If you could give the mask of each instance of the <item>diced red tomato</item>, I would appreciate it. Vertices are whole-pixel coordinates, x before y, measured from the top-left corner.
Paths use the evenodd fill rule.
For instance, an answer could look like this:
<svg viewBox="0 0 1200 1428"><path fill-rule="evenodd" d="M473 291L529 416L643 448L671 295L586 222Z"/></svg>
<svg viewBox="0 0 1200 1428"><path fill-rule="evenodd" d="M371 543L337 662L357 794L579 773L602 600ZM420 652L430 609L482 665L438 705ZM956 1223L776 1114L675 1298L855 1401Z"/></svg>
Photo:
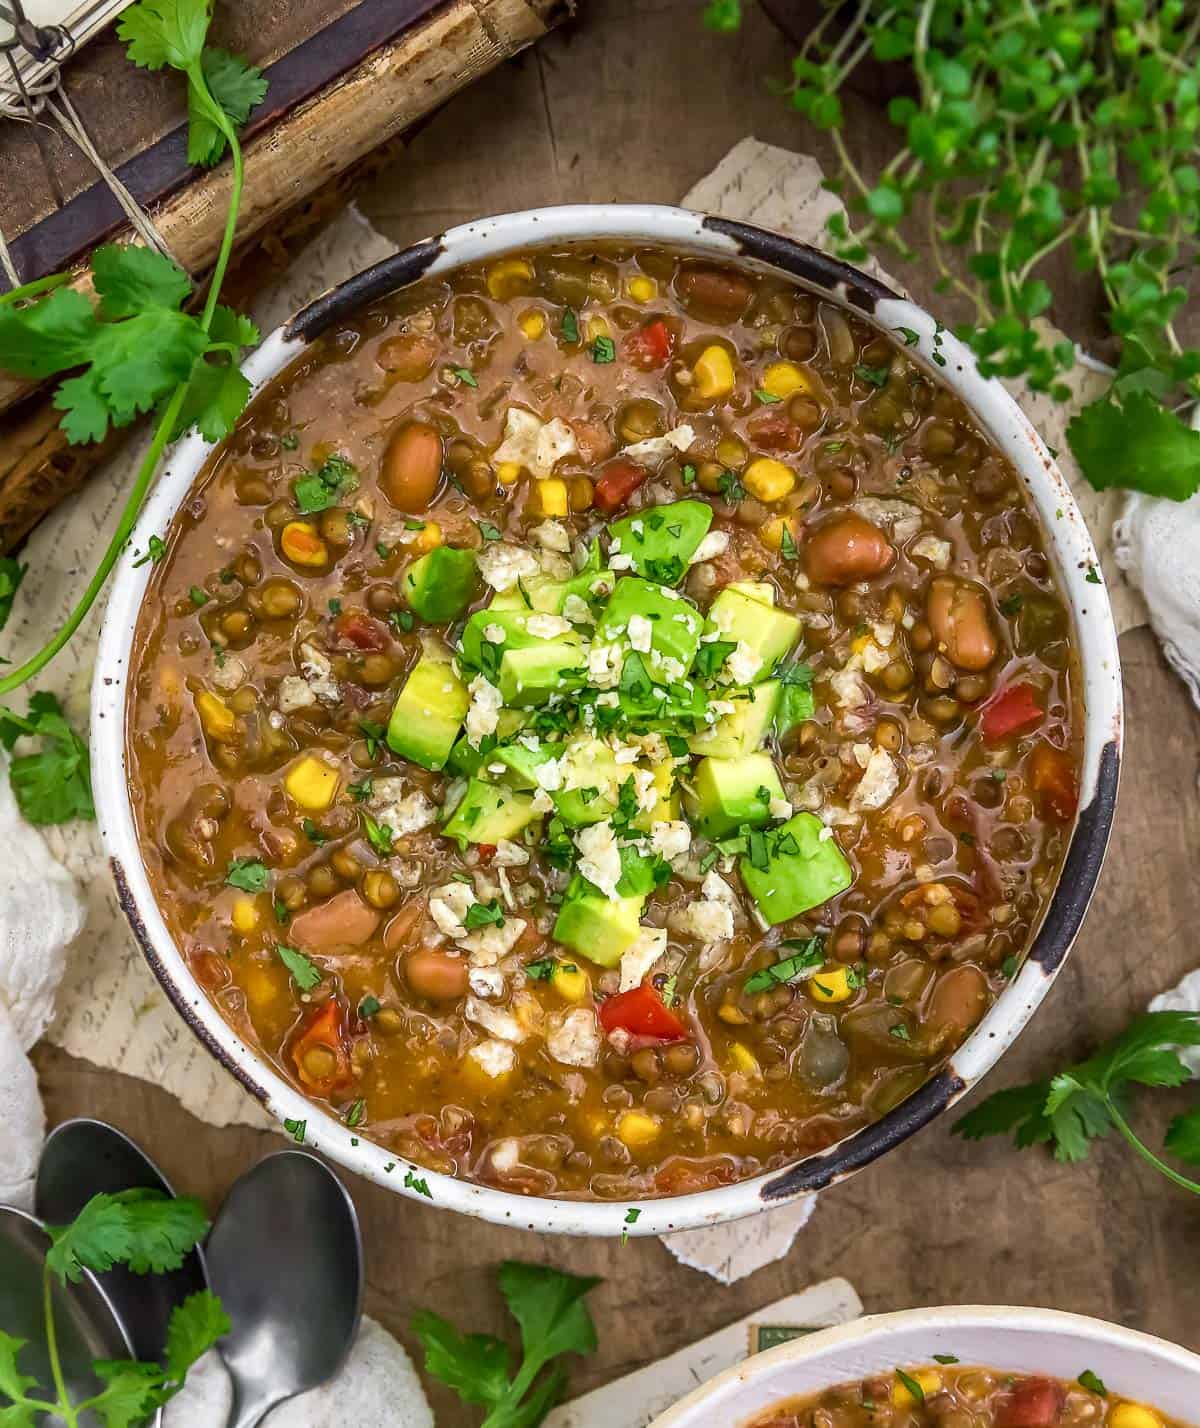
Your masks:
<svg viewBox="0 0 1200 1428"><path fill-rule="evenodd" d="M361 609L353 609L338 615L334 623L334 629L337 639L360 650L376 652L386 650L391 640L385 627Z"/></svg>
<svg viewBox="0 0 1200 1428"><path fill-rule="evenodd" d="M604 514L613 514L622 507L650 475L648 469L628 460L617 459L608 465L596 481L593 500L596 508Z"/></svg>
<svg viewBox="0 0 1200 1428"><path fill-rule="evenodd" d="M655 319L641 328L630 332L623 341L623 348L626 359L634 366L642 370L652 370L662 367L671 359L675 337L662 319Z"/></svg>
<svg viewBox="0 0 1200 1428"><path fill-rule="evenodd" d="M611 997L602 1002L599 1009L600 1021L606 1033L619 1028L634 1036L641 1036L663 1041L673 1041L687 1038L686 1026L665 1004L655 989L647 982L638 987Z"/></svg>
<svg viewBox="0 0 1200 1428"><path fill-rule="evenodd" d="M1012 735L1030 730L1042 721L1045 713L1036 700L1036 689L1028 683L1018 683L1004 688L983 706L980 713L980 725L986 742L996 742Z"/></svg>
<svg viewBox="0 0 1200 1428"><path fill-rule="evenodd" d="M316 1095L327 1096L351 1086L353 1078L346 1042L345 1013L338 999L330 999L315 1010L291 1048L291 1054L300 1080L307 1090ZM309 1055L322 1049L329 1053L328 1057Z"/></svg>
<svg viewBox="0 0 1200 1428"><path fill-rule="evenodd" d="M1066 753L1045 742L1038 742L1027 760L1027 772L1031 786L1039 797L1043 813L1065 823L1074 817L1078 802L1078 794L1072 762Z"/></svg>
<svg viewBox="0 0 1200 1428"><path fill-rule="evenodd" d="M1036 1377L1017 1384L1008 1396L999 1406L995 1428L1057 1428L1066 1397L1060 1384Z"/></svg>
<svg viewBox="0 0 1200 1428"><path fill-rule="evenodd" d="M497 845L485 844L478 844L476 850L481 864L486 865L490 864L497 851Z"/></svg>

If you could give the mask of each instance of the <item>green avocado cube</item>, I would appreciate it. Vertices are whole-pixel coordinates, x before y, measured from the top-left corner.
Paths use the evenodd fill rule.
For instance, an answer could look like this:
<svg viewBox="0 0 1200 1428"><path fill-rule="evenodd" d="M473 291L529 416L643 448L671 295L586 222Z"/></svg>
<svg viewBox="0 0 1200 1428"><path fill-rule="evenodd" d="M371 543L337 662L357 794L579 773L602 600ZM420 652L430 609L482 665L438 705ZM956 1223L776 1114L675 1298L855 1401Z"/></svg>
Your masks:
<svg viewBox="0 0 1200 1428"><path fill-rule="evenodd" d="M745 645L759 656L761 662L755 680L767 679L779 661L787 656L800 638L802 627L798 618L747 593L752 586L729 585L712 601L705 627L705 633L715 633L719 639Z"/></svg>
<svg viewBox="0 0 1200 1428"><path fill-rule="evenodd" d="M671 683L684 678L695 657L703 625L702 617L692 604L674 591L638 577L624 577L618 580L598 624L595 639L598 643L633 643L629 631L631 622L637 616L649 623L649 650L643 656L651 676Z"/></svg>
<svg viewBox="0 0 1200 1428"><path fill-rule="evenodd" d="M430 623L445 623L457 619L476 596L479 584L477 561L473 551L445 546L438 546L421 557L410 566L403 579L403 594L411 609L422 619Z"/></svg>
<svg viewBox="0 0 1200 1428"><path fill-rule="evenodd" d="M825 827L815 815L803 811L765 835L765 865L756 867L749 856L740 857L739 868L744 885L768 924L775 925L790 920L821 904L849 887L854 880L853 870L833 837L821 838Z"/></svg>
<svg viewBox="0 0 1200 1428"><path fill-rule="evenodd" d="M489 738L482 741L483 748L478 748L471 744L466 735L462 735L454 745L446 765L447 769L456 775L470 777L476 775L485 763L490 760L499 752ZM499 740L509 740L522 726L527 717L517 710L500 709L494 739Z"/></svg>
<svg viewBox="0 0 1200 1428"><path fill-rule="evenodd" d="M528 632L526 622L532 612L526 608L517 609L497 608L494 601L488 608L474 612L465 622L460 641L460 647L463 665L480 670L490 679L494 679L502 652L506 649L536 644L538 637ZM499 634L500 638L495 642L488 636Z"/></svg>
<svg viewBox="0 0 1200 1428"><path fill-rule="evenodd" d="M735 707L732 711L723 715L711 726L688 737L689 750L694 754L725 758L736 758L756 752L767 737L780 700L781 686L778 680L769 680L754 686L744 695L731 700Z"/></svg>
<svg viewBox="0 0 1200 1428"><path fill-rule="evenodd" d="M387 731L387 743L394 752L428 769L436 771L443 768L450 754L470 704L468 692L449 662L424 654L412 669L394 704Z"/></svg>
<svg viewBox="0 0 1200 1428"><path fill-rule="evenodd" d="M665 585L676 586L687 571L689 562L709 529L713 516L711 506L704 501L684 500L666 505L650 507L623 518L610 526L610 555L617 553L628 555L637 573Z"/></svg>
<svg viewBox="0 0 1200 1428"><path fill-rule="evenodd" d="M577 636L571 635L545 640L515 648L506 648L501 656L498 683L504 704L513 707L526 707L544 703L554 695L582 684L586 661Z"/></svg>
<svg viewBox="0 0 1200 1428"><path fill-rule="evenodd" d="M618 765L612 749L601 740L586 737L571 740L565 747L562 788L551 793L557 812L565 824L572 827L581 827L602 821L616 810L621 783L631 776L631 771Z"/></svg>
<svg viewBox="0 0 1200 1428"><path fill-rule="evenodd" d="M610 899L577 874L569 885L555 923L552 935L556 940L602 967L614 967L641 934L640 920L645 900L645 896L637 895Z"/></svg>
<svg viewBox="0 0 1200 1428"><path fill-rule="evenodd" d="M515 791L503 785L492 784L473 777L444 827L445 836L456 839L463 846L468 843L494 845L503 840L515 840L537 816L532 806L533 800L531 794Z"/></svg>
<svg viewBox="0 0 1200 1428"><path fill-rule="evenodd" d="M767 753L755 753L736 758L703 757L696 769L687 798L687 810L694 824L705 837L719 839L743 825L760 826L770 821L769 805L773 799L783 799L785 795L773 761Z"/></svg>

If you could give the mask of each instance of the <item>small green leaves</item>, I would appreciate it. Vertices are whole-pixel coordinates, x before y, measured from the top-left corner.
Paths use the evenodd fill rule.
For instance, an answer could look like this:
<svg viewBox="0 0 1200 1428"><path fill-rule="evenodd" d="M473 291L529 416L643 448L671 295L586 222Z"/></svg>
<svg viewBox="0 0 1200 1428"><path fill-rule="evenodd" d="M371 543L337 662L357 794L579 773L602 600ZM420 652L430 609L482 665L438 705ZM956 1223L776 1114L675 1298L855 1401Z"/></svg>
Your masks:
<svg viewBox="0 0 1200 1428"><path fill-rule="evenodd" d="M226 884L249 893L258 893L266 888L270 876L268 868L259 860L245 857L237 857L230 862L225 879Z"/></svg>
<svg viewBox="0 0 1200 1428"><path fill-rule="evenodd" d="M344 496L358 486L357 470L350 461L339 455L331 455L314 471L308 472L294 482L293 493L298 511L303 514L316 514L337 505Z"/></svg>
<svg viewBox="0 0 1200 1428"><path fill-rule="evenodd" d="M276 943L275 950L280 959L288 969L300 991L305 992L310 991L320 983L323 975L320 969L298 950L283 943Z"/></svg>
<svg viewBox="0 0 1200 1428"><path fill-rule="evenodd" d="M1105 1385L1095 1372L1090 1369L1086 1369L1078 1375L1077 1381L1081 1387L1102 1397L1107 1397L1107 1389Z"/></svg>
<svg viewBox="0 0 1200 1428"><path fill-rule="evenodd" d="M25 717L0 705L0 746L11 754L19 739L39 740L38 751L12 757L9 768L10 785L22 817L36 826L61 824L75 818L90 820L95 817L90 780L90 758L88 747L68 723L55 695L46 692L32 694Z"/></svg>
<svg viewBox="0 0 1200 1428"><path fill-rule="evenodd" d="M27 567L21 565L15 558L3 555L0 559L0 630L3 630L10 617L16 593L26 573Z"/></svg>
<svg viewBox="0 0 1200 1428"><path fill-rule="evenodd" d="M1072 420L1067 430L1071 448L1088 482L1099 490L1117 487L1182 501L1200 489L1200 434L1142 390L1116 400L1111 395L1090 404Z"/></svg>
<svg viewBox="0 0 1200 1428"><path fill-rule="evenodd" d="M594 363L603 365L613 363L616 356L615 344L612 338L607 336L597 336L592 342L590 348L590 355Z"/></svg>

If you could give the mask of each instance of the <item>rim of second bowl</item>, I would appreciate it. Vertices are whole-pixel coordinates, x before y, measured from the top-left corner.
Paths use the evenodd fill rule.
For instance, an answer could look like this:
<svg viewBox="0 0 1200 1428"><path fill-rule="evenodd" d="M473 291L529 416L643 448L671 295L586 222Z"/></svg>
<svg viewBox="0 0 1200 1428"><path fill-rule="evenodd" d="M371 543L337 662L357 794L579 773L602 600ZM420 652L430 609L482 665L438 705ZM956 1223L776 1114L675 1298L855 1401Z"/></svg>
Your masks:
<svg viewBox="0 0 1200 1428"><path fill-rule="evenodd" d="M1037 1307L969 1304L907 1309L867 1316L796 1338L737 1363L697 1387L650 1422L651 1428L738 1428L779 1402L895 1368L930 1362L937 1353L954 1354L964 1365L1051 1376L1071 1381L1089 1367L1114 1391L1178 1418L1188 1412L1192 1424L1200 1397L1200 1355L1166 1339L1104 1320L1067 1311ZM956 1354L973 1335L987 1344L982 1354Z"/></svg>
<svg viewBox="0 0 1200 1428"><path fill-rule="evenodd" d="M381 1185L484 1219L541 1232L592 1235L653 1235L736 1220L847 1177L908 1137L966 1094L1019 1034L1054 980L1073 942L1098 878L1115 807L1122 732L1122 703L1116 635L1096 553L1065 479L1026 416L997 381L979 376L973 356L924 310L830 255L769 230L669 206L630 204L535 209L479 220L409 247L325 293L265 339L243 366L256 392L342 316L421 278L516 250L602 240L656 243L697 256L780 273L858 312L884 330L903 328L909 353L957 394L1018 471L1049 538L1063 593L1071 605L1084 684L1085 727L1079 810L1060 878L1023 966L966 1041L917 1091L873 1124L794 1164L711 1190L631 1202L523 1196L429 1170L359 1136L295 1088L234 1030L200 988L164 924L141 857L126 783L125 712L131 642L151 573L149 564L121 563L112 585L101 631L93 687L91 736L97 817L121 905L155 976L191 1030L238 1081L301 1142ZM130 539L131 552L168 527L214 447L193 431L173 449Z"/></svg>

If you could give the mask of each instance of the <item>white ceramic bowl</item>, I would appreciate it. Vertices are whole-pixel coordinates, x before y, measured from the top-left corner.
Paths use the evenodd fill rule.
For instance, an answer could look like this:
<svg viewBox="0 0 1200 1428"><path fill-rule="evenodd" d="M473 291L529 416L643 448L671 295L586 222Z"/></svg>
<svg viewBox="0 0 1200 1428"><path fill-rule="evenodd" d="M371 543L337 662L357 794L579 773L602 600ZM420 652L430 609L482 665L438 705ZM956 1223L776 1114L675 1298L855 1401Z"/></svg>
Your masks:
<svg viewBox="0 0 1200 1428"><path fill-rule="evenodd" d="M782 1401L900 1366L931 1364L934 1354L954 1354L963 1364L1074 1380L1087 1368L1096 1373L1110 1391L1144 1403L1188 1425L1200 1425L1200 1356L1161 1339L1089 1317L1039 1308L964 1306L917 1309L867 1317L795 1340L751 1358L709 1381L652 1422L649 1428L742 1428L749 1420Z"/></svg>
<svg viewBox="0 0 1200 1428"><path fill-rule="evenodd" d="M737 1219L838 1180L867 1164L957 1101L1011 1044L1049 988L1077 932L1098 877L1114 810L1122 734L1122 704L1116 633L1093 546L1066 482L1033 427L1000 385L979 376L971 354L922 310L856 269L772 232L675 208L645 205L553 207L481 220L417 244L331 290L267 337L245 365L257 390L341 318L409 283L469 263L534 246L621 240L661 244L696 255L790 276L812 292L852 308L886 332L902 327L918 335L907 353L958 394L1021 475L1048 535L1060 587L1072 610L1086 713L1079 810L1060 883L1022 970L947 1065L913 1095L877 1122L792 1166L720 1189L639 1203L636 1223L628 1225L626 1204L519 1196L413 1167L435 1203L494 1221L547 1232L607 1235L654 1234ZM93 688L92 755L97 815L122 904L155 975L194 1033L276 1118L307 1122L307 1144L380 1184L414 1195L405 1181L409 1167L311 1103L238 1036L202 991L170 936L153 896L139 850L128 792L125 743L125 706L131 643L151 568L126 559L114 579L101 636ZM150 536L165 532L210 454L211 446L194 433L176 446L133 534L129 550L144 549Z"/></svg>

